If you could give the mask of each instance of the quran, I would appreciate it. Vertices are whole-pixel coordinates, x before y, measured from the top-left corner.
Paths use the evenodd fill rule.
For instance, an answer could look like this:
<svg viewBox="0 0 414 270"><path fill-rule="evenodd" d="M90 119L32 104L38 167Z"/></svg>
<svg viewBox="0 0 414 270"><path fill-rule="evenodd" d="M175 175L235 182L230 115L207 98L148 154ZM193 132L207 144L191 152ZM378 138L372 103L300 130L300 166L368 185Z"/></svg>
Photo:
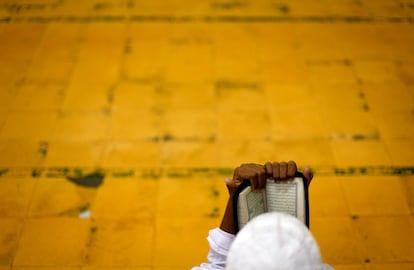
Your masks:
<svg viewBox="0 0 414 270"><path fill-rule="evenodd" d="M302 173L297 173L294 178L287 180L280 180L276 181L272 179L267 179L265 188L258 191L252 191L250 185L250 181L246 180L239 186L233 198L233 202L235 217L235 221L236 231L240 230L251 219L265 212L272 212L274 211L289 214L296 217L309 227L309 211L308 188L308 183Z"/></svg>

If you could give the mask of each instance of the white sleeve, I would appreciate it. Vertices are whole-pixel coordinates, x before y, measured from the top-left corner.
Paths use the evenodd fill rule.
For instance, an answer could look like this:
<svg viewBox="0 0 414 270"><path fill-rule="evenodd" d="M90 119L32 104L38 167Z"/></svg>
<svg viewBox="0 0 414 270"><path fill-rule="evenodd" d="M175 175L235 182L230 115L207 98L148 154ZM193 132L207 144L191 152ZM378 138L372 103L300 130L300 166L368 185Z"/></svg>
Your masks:
<svg viewBox="0 0 414 270"><path fill-rule="evenodd" d="M227 254L230 247L235 237L235 235L225 232L217 227L216 229L210 230L209 235L207 239L210 246L210 250L207 257L208 262L202 264L198 267L191 268L193 270L220 270L225 269L226 265Z"/></svg>

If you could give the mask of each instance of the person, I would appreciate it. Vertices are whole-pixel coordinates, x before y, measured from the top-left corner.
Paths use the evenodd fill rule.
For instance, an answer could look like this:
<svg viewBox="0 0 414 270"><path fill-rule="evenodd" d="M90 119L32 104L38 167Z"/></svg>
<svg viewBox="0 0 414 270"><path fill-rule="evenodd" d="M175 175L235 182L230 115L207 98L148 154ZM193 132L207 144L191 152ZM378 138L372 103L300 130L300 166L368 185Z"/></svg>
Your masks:
<svg viewBox="0 0 414 270"><path fill-rule="evenodd" d="M296 218L289 215L275 212L260 215L251 220L240 232L236 232L233 203L233 197L237 189L245 179L249 180L253 191L263 189L268 178L280 181L287 181L294 178L297 171L297 164L293 161L287 162L267 162L263 165L251 163L243 164L235 169L232 178L226 178L225 182L229 195L225 211L220 226L209 231L208 241L210 248L207 258L208 262L192 268L192 270L251 270L256 269L265 270L288 269L333 269L328 265L323 263L321 257L318 245L306 226ZM309 168L305 168L303 174L310 185L313 175Z"/></svg>

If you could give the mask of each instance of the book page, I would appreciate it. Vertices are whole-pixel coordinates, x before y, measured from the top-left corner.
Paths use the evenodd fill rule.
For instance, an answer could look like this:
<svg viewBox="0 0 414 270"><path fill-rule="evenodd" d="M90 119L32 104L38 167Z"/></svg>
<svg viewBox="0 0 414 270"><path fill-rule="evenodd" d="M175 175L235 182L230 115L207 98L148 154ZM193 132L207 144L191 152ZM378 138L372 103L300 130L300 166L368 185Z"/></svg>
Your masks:
<svg viewBox="0 0 414 270"><path fill-rule="evenodd" d="M281 182L271 183L267 184L266 189L267 203L269 212L274 211L287 213L297 217L297 183L291 182L285 182Z"/></svg>
<svg viewBox="0 0 414 270"><path fill-rule="evenodd" d="M246 195L248 211L249 216L249 220L265 212L265 200L262 192L251 192Z"/></svg>
<svg viewBox="0 0 414 270"><path fill-rule="evenodd" d="M266 208L265 203L266 205L265 198L265 192L252 192L250 187L246 187L239 195L237 208L238 216L239 228L242 228L248 221L256 216L261 214L265 212Z"/></svg>
<svg viewBox="0 0 414 270"><path fill-rule="evenodd" d="M303 183L301 178L296 178L292 181L278 181L268 180L266 185L267 209L269 212L274 211L281 212L289 214L298 218L305 223L305 211L306 211L305 207L304 190Z"/></svg>

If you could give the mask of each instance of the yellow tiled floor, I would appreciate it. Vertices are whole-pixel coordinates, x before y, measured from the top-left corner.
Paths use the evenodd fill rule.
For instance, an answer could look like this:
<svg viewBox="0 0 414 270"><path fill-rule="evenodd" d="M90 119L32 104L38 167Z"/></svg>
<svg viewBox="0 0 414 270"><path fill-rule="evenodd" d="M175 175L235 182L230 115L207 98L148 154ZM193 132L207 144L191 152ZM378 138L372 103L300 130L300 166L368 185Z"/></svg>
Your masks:
<svg viewBox="0 0 414 270"><path fill-rule="evenodd" d="M310 166L315 170L315 178L310 189L311 209L311 230L319 243L325 261L341 270L414 269L414 9L413 3L406 1L278 1L188 1L42 0L34 1L0 0L0 270L62 269L67 270L121 269L136 270L162 270L187 269L204 261L208 248L205 238L209 229L218 226L227 198L223 181L239 163L294 159L301 167Z"/></svg>

